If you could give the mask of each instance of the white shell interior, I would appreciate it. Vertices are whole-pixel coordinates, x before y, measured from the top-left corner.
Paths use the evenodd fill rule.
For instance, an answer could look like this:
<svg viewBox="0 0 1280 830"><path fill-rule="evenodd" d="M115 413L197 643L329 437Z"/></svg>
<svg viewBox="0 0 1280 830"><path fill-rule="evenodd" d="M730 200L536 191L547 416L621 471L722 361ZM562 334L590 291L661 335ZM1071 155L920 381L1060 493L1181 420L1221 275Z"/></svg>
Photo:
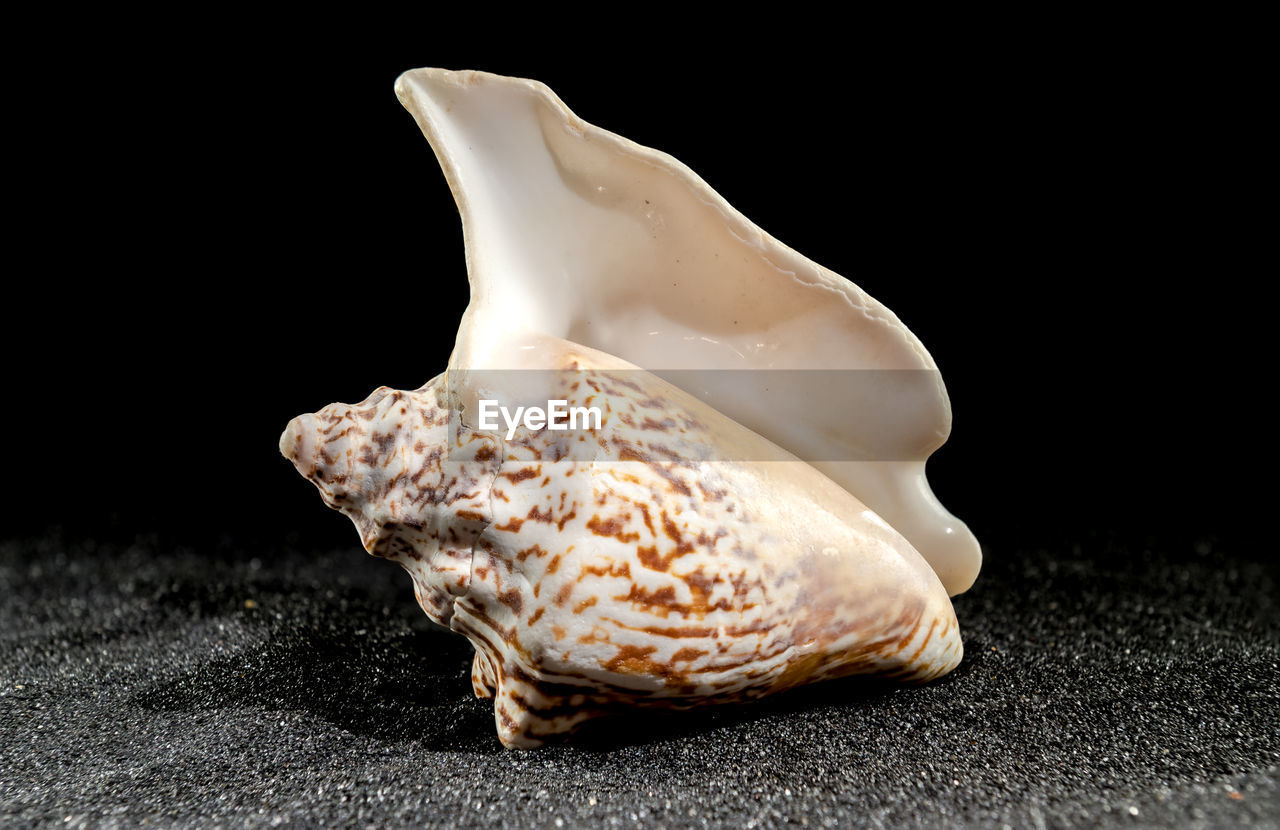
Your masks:
<svg viewBox="0 0 1280 830"><path fill-rule="evenodd" d="M806 460L877 512L924 556L951 596L970 588L981 566L980 546L968 528L937 501L925 480L925 459L948 438L951 418L947 394L928 351L893 313L848 281L781 244L746 219L679 160L581 121L542 83L482 73L418 68L399 77L396 93L424 131L440 162L461 212L472 295L450 363L450 369L546 368L539 344L550 336L596 349L648 370L717 369L853 369L908 370L822 388L820 395L794 396L784 386L772 393L744 396L728 372L707 374L705 387L690 391L723 413Z"/></svg>

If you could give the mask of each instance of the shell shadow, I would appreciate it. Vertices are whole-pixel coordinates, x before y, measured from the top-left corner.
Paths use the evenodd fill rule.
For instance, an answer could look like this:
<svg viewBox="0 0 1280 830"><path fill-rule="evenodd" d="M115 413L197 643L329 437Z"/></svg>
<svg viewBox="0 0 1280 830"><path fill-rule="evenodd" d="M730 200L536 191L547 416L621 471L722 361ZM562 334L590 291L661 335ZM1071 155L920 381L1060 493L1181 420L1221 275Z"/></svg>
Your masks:
<svg viewBox="0 0 1280 830"><path fill-rule="evenodd" d="M404 631L386 636L353 625L336 628L329 624L290 624L261 644L205 662L187 674L134 696L133 702L145 708L173 711L268 709L274 711L303 713L326 721L353 734L390 742L417 741L429 749L495 753L503 751L495 736L492 704L474 699L470 681L471 647L461 637L435 629Z"/></svg>
<svg viewBox="0 0 1280 830"><path fill-rule="evenodd" d="M416 742L426 749L492 755L504 752L495 731L492 701L475 699L470 683L471 645L454 633L434 628L373 637L364 628L293 624L259 645L206 662L191 672L134 696L133 702L146 708L168 711L190 711L262 709L306 713L354 734L388 742ZM628 746L655 744L701 735L708 737L762 720L788 717L814 708L882 705L901 685L875 678L851 677L805 686L748 703L706 705L682 712L655 708L630 708L593 719L555 745L569 751L605 753ZM946 684L947 677L930 685Z"/></svg>
<svg viewBox="0 0 1280 830"><path fill-rule="evenodd" d="M326 595L281 584L271 586L284 616L236 611L237 623L259 634L258 642L237 651L218 653L182 675L134 695L132 702L145 708L167 711L260 710L303 713L356 735L389 742L415 742L427 750L496 754L504 751L496 736L492 701L474 698L470 678L473 649L464 638L419 618L411 625L390 625L384 605L374 595L356 591ZM588 722L555 745L590 753L688 738L692 735L715 736L763 719L781 719L819 708L884 705L902 685L874 678L851 677L804 686L748 703L712 704L683 711L641 707L624 708ZM181 582L159 600L203 619L227 619L228 606L239 604L244 591ZM954 673L928 685L935 688L967 674L973 663L968 657Z"/></svg>
<svg viewBox="0 0 1280 830"><path fill-rule="evenodd" d="M749 702L712 704L682 711L647 708L622 710L587 722L563 741L562 749L604 754L625 747L655 744L696 736L713 737L760 721L785 719L802 713L826 709L886 705L894 693L904 688L901 684L875 677L853 676L800 687ZM940 685L948 679L943 678L930 685Z"/></svg>

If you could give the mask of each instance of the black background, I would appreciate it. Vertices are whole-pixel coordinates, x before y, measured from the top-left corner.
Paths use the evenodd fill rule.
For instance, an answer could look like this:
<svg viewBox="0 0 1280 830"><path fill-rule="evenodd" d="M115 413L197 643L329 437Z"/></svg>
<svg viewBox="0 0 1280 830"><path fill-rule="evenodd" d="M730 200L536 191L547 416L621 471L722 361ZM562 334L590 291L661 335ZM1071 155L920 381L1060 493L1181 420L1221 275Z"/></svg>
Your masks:
<svg viewBox="0 0 1280 830"><path fill-rule="evenodd" d="M696 31L666 19L630 20L544 35L533 19L492 12L461 22L412 17L129 21L85 21L75 49L34 54L12 91L36 112L15 130L29 152L16 162L40 184L22 192L7 316L10 525L18 533L58 524L82 535L158 532L186 542L297 539L356 544L355 536L276 453L277 436L289 418L336 400L357 401L378 385L412 389L444 368L467 296L460 222L430 148L391 91L398 72L422 65L480 69L544 80L584 119L680 158L768 233L861 286L896 312L932 351L949 386L955 415L952 439L929 464L935 492L989 544L1021 545L1098 530L1254 539L1267 511L1269 433L1258 395L1270 385L1267 311L1256 293L1271 276L1251 255L1264 226L1257 211L1261 109L1252 84L1258 59L1233 28L1191 20L938 18L787 25L764 20Z"/></svg>

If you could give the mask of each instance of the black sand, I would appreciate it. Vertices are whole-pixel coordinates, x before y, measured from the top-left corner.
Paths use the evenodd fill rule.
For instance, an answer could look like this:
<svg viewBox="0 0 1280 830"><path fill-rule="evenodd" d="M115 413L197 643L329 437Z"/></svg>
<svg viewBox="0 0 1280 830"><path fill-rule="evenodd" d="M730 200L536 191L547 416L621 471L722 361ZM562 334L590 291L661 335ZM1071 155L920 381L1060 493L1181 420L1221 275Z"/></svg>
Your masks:
<svg viewBox="0 0 1280 830"><path fill-rule="evenodd" d="M1043 548L993 550L976 588L955 602L966 643L966 659L953 675L925 688L893 688L854 680L813 687L759 705L603 724L571 744L530 752L506 752L495 739L491 705L470 696L468 644L427 624L400 570L350 549L314 555L295 550L240 551L226 541L203 550L166 549L152 538L127 546L88 544L50 536L0 545L0 825L299 825L333 826L683 826L1276 827L1280 809L1280 632L1273 567L1252 563L1218 542L1164 543L1095 538Z"/></svg>

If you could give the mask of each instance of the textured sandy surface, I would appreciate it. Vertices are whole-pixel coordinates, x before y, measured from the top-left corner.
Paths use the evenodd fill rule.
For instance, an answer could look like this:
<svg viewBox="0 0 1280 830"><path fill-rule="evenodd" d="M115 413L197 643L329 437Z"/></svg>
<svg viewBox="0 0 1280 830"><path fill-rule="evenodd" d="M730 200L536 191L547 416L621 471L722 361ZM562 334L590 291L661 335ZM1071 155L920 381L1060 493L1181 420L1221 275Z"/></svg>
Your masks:
<svg viewBox="0 0 1280 830"><path fill-rule="evenodd" d="M795 692L749 707L601 723L574 744L527 752L503 751L494 735L492 703L472 697L469 644L426 623L402 571L358 551L244 550L224 541L189 550L142 537L133 546L48 537L0 544L0 824L251 825L276 823L544 827L577 826L983 826L1280 826L1280 633L1274 566L1255 565L1219 544L1085 538L1049 547L992 549L975 590L955 601L967 652L956 672L929 686L899 689L851 679Z"/></svg>

